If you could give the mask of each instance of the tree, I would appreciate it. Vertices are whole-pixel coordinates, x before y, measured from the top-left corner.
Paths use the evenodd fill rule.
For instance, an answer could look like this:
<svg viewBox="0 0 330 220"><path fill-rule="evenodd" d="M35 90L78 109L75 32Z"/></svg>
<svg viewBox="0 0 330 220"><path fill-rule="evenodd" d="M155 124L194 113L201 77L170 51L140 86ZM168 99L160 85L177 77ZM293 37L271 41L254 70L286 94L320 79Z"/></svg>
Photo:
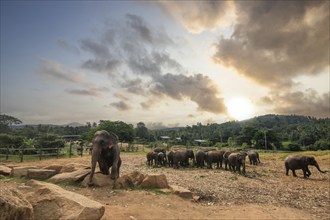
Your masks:
<svg viewBox="0 0 330 220"><path fill-rule="evenodd" d="M0 133L8 133L12 130L11 129L10 127L15 124L21 124L22 122L22 121L12 116L7 115L3 114L1 114L0 117Z"/></svg>
<svg viewBox="0 0 330 220"><path fill-rule="evenodd" d="M99 130L105 130L109 132L111 132L117 135L119 139L119 141L123 142L127 142L129 143L133 142L134 138L134 129L132 124L127 124L121 121L117 121L101 120L99 125L94 129L92 129L89 133L88 138L89 136L89 140L91 140L95 132Z"/></svg>
<svg viewBox="0 0 330 220"><path fill-rule="evenodd" d="M139 122L138 124L137 122L137 127L135 128L135 132L136 136L143 140L145 140L149 139L149 133L148 128L146 128L145 124L143 122Z"/></svg>

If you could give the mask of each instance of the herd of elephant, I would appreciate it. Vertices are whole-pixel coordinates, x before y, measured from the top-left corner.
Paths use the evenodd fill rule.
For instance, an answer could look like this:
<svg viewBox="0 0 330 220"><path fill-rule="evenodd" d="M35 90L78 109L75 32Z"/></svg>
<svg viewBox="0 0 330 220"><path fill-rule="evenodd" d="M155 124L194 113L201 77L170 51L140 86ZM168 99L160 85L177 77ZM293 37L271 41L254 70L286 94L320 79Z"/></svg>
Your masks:
<svg viewBox="0 0 330 220"><path fill-rule="evenodd" d="M246 157L250 158L249 159L250 165L257 165L261 163L259 157L259 153L253 150L245 152L246 151L237 152L233 151L217 150L216 149L210 150L197 150L195 155L194 150L186 149L180 149L171 151L166 154L166 149L158 147L147 153L147 164L150 166L155 164L157 166L168 166L177 169L181 166L182 167L187 167L190 165L189 162L191 159L193 161L192 165L198 168L202 168L205 166L210 169L212 169L212 164L216 163L218 170L224 164L226 170L228 169L234 172L239 172L245 175L245 165ZM322 173L328 172L321 170L317 162L313 156L297 155L291 155L286 158L284 162L286 171L286 175L289 175L289 170L293 171L292 172L293 176L297 176L294 170L301 169L303 172L304 178L310 177L311 173L308 168L308 164L314 166Z"/></svg>
<svg viewBox="0 0 330 220"><path fill-rule="evenodd" d="M147 154L147 161L148 165L157 165L164 166L167 164L171 167L176 168L189 166L189 160L193 160L193 166L200 167L206 166L211 169L213 164L216 163L218 168L222 167L223 162L226 170L228 168L235 172L237 171L245 174L245 160L247 155L249 158L250 164L256 165L260 163L258 151L238 152L233 152L221 150L198 150L196 153L196 157L193 150L185 149L180 149L171 151L167 154L165 148L155 148ZM96 169L96 164L98 162L101 173L105 175L110 175L111 179L116 179L119 177L120 169L122 162L120 155L120 149L118 145L119 140L117 135L113 133L103 130L95 132L92 142L91 171L88 182L89 187L93 185L93 177ZM288 156L285 160L286 176L291 169L293 176L296 176L295 170L302 169L305 178L309 177L312 174L308 168L308 165L314 165L320 172L324 173L327 171L322 171L313 156L303 156L299 155L297 156ZM111 172L108 171L111 167Z"/></svg>
<svg viewBox="0 0 330 220"><path fill-rule="evenodd" d="M164 166L169 165L167 166L177 169L181 166L182 167L186 167L190 166L189 161L192 160L192 165L198 168L202 168L205 166L210 169L212 169L212 165L216 163L218 169L225 165L225 169L228 169L235 172L239 172L245 175L245 162L247 155L251 165L256 165L260 163L259 154L257 151L239 152L220 150L212 149L214 150L197 150L196 155L193 150L187 149L181 149L170 151L166 154L166 149L158 147L147 153L147 163L150 167L151 165Z"/></svg>

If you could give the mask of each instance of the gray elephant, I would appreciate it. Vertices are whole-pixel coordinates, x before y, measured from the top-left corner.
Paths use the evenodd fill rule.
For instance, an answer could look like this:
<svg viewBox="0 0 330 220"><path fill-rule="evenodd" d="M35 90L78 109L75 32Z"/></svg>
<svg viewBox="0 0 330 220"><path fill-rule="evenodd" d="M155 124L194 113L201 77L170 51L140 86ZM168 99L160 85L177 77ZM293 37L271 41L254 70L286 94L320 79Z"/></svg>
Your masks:
<svg viewBox="0 0 330 220"><path fill-rule="evenodd" d="M171 151L167 154L167 159L169 167L173 167L174 161L173 162L174 153L175 152Z"/></svg>
<svg viewBox="0 0 330 220"><path fill-rule="evenodd" d="M157 155L157 165L160 166L165 166L166 162L166 159L164 158L166 158L164 153L163 152L159 152Z"/></svg>
<svg viewBox="0 0 330 220"><path fill-rule="evenodd" d="M303 170L304 178L306 178L310 176L311 174L310 170L308 169L308 165L312 165L316 167L321 173L325 173L327 171L322 171L319 166L317 162L313 156L309 156L293 155L289 155L285 160L286 175L288 175L290 168L292 171L292 173L295 178L297 176L294 170L301 169Z"/></svg>
<svg viewBox="0 0 330 220"><path fill-rule="evenodd" d="M120 156L120 149L118 145L118 136L113 133L103 130L95 132L92 142L93 143L92 158L92 167L89 179L88 185L91 186L93 185L93 176L95 172L96 164L98 162L101 173L105 175L109 175L109 169L111 166L111 171L110 175L111 179L115 179L115 180L119 177L119 173L120 167L122 162Z"/></svg>
<svg viewBox="0 0 330 220"><path fill-rule="evenodd" d="M225 165L225 170L229 169L228 168L228 158L231 153L233 153L233 151L225 151L225 153L223 155L223 161Z"/></svg>
<svg viewBox="0 0 330 220"><path fill-rule="evenodd" d="M223 158L223 154L226 152L223 150L212 150L207 152L205 160L209 169L212 169L212 164L215 163L217 164L217 169L222 168Z"/></svg>
<svg viewBox="0 0 330 220"><path fill-rule="evenodd" d="M190 166L189 165L189 159L191 159L193 160L193 164L195 164L195 156L193 151L191 150L184 149L180 149L175 151L173 157L173 168L179 168L179 164L184 167Z"/></svg>
<svg viewBox="0 0 330 220"><path fill-rule="evenodd" d="M206 156L208 152L203 150L198 150L196 153L196 166L197 168L201 167L200 168L204 167L205 163L204 164Z"/></svg>
<svg viewBox="0 0 330 220"><path fill-rule="evenodd" d="M146 156L147 160L147 162L148 166L152 166L154 163L156 166L158 159L158 154L156 152L152 151L151 151L149 152L148 152Z"/></svg>
<svg viewBox="0 0 330 220"><path fill-rule="evenodd" d="M246 152L239 152L235 153L231 153L228 157L228 161L229 169L235 172L237 171L243 174L245 174L245 162L247 154ZM241 168L242 166L242 170L241 172Z"/></svg>
<svg viewBox="0 0 330 220"><path fill-rule="evenodd" d="M256 151L249 151L247 152L250 164L251 165L258 165L256 164L261 163L259 157L259 153Z"/></svg>

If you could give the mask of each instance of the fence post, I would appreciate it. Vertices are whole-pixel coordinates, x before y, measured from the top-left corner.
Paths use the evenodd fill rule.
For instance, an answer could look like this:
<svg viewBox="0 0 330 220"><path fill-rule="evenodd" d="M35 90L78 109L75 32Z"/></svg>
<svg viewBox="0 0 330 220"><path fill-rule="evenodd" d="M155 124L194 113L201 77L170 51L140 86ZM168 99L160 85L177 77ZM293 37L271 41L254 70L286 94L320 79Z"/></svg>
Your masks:
<svg viewBox="0 0 330 220"><path fill-rule="evenodd" d="M41 148L39 148L39 160L41 160L42 154Z"/></svg>
<svg viewBox="0 0 330 220"><path fill-rule="evenodd" d="M23 162L23 156L24 154L22 149L20 152L20 162Z"/></svg>
<svg viewBox="0 0 330 220"><path fill-rule="evenodd" d="M7 146L6 156L6 160L8 160L9 156L9 146Z"/></svg>
<svg viewBox="0 0 330 220"><path fill-rule="evenodd" d="M72 142L70 142L69 156L69 158L71 158L72 150Z"/></svg>

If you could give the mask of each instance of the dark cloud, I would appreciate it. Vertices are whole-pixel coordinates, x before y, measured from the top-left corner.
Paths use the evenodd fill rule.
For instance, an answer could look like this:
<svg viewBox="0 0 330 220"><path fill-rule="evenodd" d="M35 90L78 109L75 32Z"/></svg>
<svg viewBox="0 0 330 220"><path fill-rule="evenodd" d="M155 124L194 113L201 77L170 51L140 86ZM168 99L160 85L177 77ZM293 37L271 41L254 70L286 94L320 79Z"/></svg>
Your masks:
<svg viewBox="0 0 330 220"><path fill-rule="evenodd" d="M174 99L181 100L186 98L194 102L198 105L199 110L204 111L215 113L226 113L226 109L223 98L216 97L219 92L217 87L210 78L202 74L198 74L191 76L186 76L181 74L177 75L166 73L168 74L158 76L154 78L155 87L151 91L156 95L165 95Z"/></svg>
<svg viewBox="0 0 330 220"><path fill-rule="evenodd" d="M98 97L102 94L100 92L95 90L79 89L69 89L65 91L68 92L70 94L78 95L83 96L91 96Z"/></svg>
<svg viewBox="0 0 330 220"><path fill-rule="evenodd" d="M175 44L164 30L150 26L142 17L136 15L128 14L125 18L125 24L117 23L116 26L106 26L99 40L85 39L81 40L81 49L93 55L93 58L85 60L82 66L100 73L116 74L116 85L123 89L130 94L140 95L147 97L147 101L140 103L142 108L147 109L161 101L161 97L169 97L173 99L180 100L186 99L197 103L199 111L206 111L214 113L226 113L226 108L222 98L218 97L220 93L216 86L211 79L204 75L200 74L189 76L184 75L185 70L180 63L171 57L166 48ZM122 110L126 110L130 108L122 98L120 102L113 103L110 105ZM174 72L177 74L167 73L169 72Z"/></svg>
<svg viewBox="0 0 330 220"><path fill-rule="evenodd" d="M216 45L216 52L213 59L218 63L234 68L241 74L258 82L263 85L280 88L284 86L288 87L293 85L293 78L300 75L314 75L320 73L329 67L329 1L324 1L235 1L237 18L231 38L226 38L222 37Z"/></svg>
<svg viewBox="0 0 330 220"><path fill-rule="evenodd" d="M262 98L265 104L272 104L272 106L276 106L273 109L274 112L282 114L296 114L313 116L318 117L330 117L330 93L325 93L321 95L316 92L314 89L309 89L303 92L299 91L291 92L286 92L272 95Z"/></svg>
<svg viewBox="0 0 330 220"><path fill-rule="evenodd" d="M62 82L79 83L83 82L84 80L83 74L78 70L74 69L68 68L59 63L50 60L42 59L39 66L38 73L47 78L57 80Z"/></svg>
<svg viewBox="0 0 330 220"><path fill-rule="evenodd" d="M114 102L109 105L113 107L114 107L121 111L126 111L131 109L131 108L127 103L123 101L118 101L120 102Z"/></svg>

